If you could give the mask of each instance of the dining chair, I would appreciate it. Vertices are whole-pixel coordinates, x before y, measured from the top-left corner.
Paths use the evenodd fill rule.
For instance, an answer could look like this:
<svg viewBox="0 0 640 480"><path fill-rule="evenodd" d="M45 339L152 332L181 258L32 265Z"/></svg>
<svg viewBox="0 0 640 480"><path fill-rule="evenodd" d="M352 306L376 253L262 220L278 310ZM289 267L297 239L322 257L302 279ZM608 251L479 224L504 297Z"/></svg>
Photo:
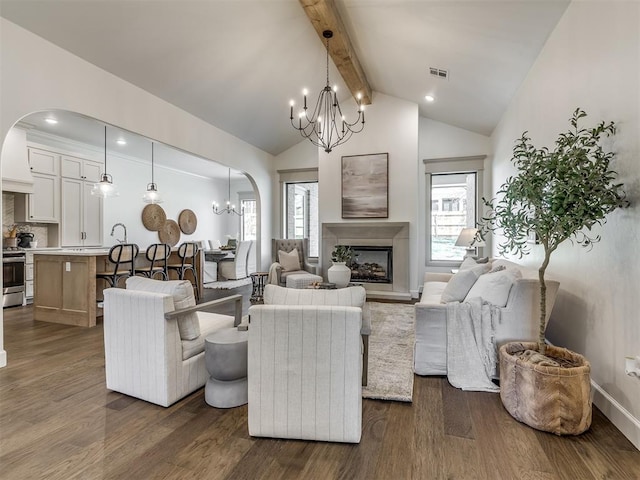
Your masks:
<svg viewBox="0 0 640 480"><path fill-rule="evenodd" d="M150 244L144 253L149 265L141 267L135 269L135 274L144 276L149 278L153 278L158 274L160 274L163 280L168 280L168 271L167 267L168 259L171 253L171 246L168 244L162 243Z"/></svg>
<svg viewBox="0 0 640 480"><path fill-rule="evenodd" d="M111 247L108 254L108 263L105 270L96 271L96 278L105 280L111 287L116 287L120 279L135 275L135 260L139 252L139 247L135 244L122 243Z"/></svg>
<svg viewBox="0 0 640 480"><path fill-rule="evenodd" d="M187 272L191 272L193 278L192 283L194 287L196 301L199 301L199 282L198 267L196 261L196 257L199 251L199 247L197 243L193 242L183 242L178 248L177 253L181 263L170 264L166 265L169 271L176 271L179 280L185 280Z"/></svg>

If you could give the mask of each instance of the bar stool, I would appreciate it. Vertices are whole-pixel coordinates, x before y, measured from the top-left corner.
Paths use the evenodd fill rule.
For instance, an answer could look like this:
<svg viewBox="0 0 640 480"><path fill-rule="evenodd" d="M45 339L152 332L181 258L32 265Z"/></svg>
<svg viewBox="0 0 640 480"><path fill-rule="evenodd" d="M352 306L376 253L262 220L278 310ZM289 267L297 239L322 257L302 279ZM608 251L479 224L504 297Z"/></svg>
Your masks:
<svg viewBox="0 0 640 480"><path fill-rule="evenodd" d="M96 272L96 278L105 280L111 287L117 287L118 281L123 278L135 275L135 259L139 251L138 245L134 244L116 244L109 250L108 257L109 262L114 265L114 270L100 271Z"/></svg>
<svg viewBox="0 0 640 480"><path fill-rule="evenodd" d="M168 280L167 261L171 253L171 246L164 243L158 243L156 244L150 244L145 253L146 258L151 264L147 266L138 268L135 269L135 274L144 276L152 279L156 274L160 274L164 280Z"/></svg>
<svg viewBox="0 0 640 480"><path fill-rule="evenodd" d="M195 293L195 298L197 302L199 299L199 280L196 262L196 256L199 250L198 244L194 242L183 242L178 248L177 254L181 261L181 264L171 264L167 265L168 270L176 272L179 279L184 280L188 271L191 271L193 278L193 282Z"/></svg>

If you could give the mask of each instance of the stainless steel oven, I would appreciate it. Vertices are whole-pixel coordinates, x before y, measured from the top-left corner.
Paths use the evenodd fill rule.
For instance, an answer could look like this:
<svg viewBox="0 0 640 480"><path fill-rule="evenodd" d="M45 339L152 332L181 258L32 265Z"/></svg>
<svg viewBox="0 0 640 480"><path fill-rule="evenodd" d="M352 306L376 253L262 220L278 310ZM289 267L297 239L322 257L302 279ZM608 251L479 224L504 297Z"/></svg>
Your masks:
<svg viewBox="0 0 640 480"><path fill-rule="evenodd" d="M24 251L12 250L3 250L2 256L3 274L3 293L2 302L3 308L12 306L23 305L24 300L25 280L25 255Z"/></svg>

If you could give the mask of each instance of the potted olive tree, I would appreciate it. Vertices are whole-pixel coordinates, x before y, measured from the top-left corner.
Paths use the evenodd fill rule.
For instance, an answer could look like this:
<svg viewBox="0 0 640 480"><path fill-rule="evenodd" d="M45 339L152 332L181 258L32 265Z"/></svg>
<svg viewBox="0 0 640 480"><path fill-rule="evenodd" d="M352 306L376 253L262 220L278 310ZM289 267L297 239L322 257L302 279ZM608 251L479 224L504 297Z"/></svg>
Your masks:
<svg viewBox="0 0 640 480"><path fill-rule="evenodd" d="M570 119L571 128L558 136L553 149L534 147L526 132L517 140L513 152L512 162L518 171L501 186L493 200L484 200L488 212L480 223L480 232L499 231L505 238L498 248L500 254L509 253L523 255L529 252L532 239L544 249L544 258L539 268L540 300L540 321L538 342L513 342L502 346L499 351L500 365L501 398L505 407L514 418L534 428L559 434L580 434L589 428L591 422L590 365L584 357L569 350L545 345L546 294L545 275L552 253L567 239L589 248L601 238L591 232L592 227L605 222L608 213L627 204L622 184L616 182L616 174L609 165L615 154L604 150L600 140L615 133L614 123L601 123L592 128L580 127L579 122L587 114L578 107Z"/></svg>

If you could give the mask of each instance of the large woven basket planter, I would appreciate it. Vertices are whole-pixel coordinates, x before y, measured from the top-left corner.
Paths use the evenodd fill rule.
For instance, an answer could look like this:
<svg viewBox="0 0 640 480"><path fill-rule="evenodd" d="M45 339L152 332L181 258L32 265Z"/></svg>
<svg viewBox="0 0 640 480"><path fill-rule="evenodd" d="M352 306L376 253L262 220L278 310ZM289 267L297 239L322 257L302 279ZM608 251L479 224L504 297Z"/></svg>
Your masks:
<svg viewBox="0 0 640 480"><path fill-rule="evenodd" d="M590 392L590 364L583 356L563 348L547 346L546 354L552 357L569 360L576 366L570 368L543 366L522 360L516 354L525 350L538 350L537 343L530 342L512 342L504 345L499 349L500 365L500 393L502 402L506 409L515 419L536 429L560 435L579 435L590 427L592 415L592 408Z"/></svg>

